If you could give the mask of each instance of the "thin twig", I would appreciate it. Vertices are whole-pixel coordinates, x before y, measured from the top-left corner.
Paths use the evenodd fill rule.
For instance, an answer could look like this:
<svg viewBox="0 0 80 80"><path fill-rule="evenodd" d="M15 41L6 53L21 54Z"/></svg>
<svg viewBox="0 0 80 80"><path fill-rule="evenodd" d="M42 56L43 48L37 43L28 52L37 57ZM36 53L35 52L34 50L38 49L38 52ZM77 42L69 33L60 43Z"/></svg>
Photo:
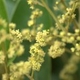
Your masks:
<svg viewBox="0 0 80 80"><path fill-rule="evenodd" d="M60 29L64 30L63 26L60 24L56 16L55 15L50 9L44 1L45 0L41 0L42 3L47 10L55 21L57 24L58 22L58 25L62 28Z"/></svg>

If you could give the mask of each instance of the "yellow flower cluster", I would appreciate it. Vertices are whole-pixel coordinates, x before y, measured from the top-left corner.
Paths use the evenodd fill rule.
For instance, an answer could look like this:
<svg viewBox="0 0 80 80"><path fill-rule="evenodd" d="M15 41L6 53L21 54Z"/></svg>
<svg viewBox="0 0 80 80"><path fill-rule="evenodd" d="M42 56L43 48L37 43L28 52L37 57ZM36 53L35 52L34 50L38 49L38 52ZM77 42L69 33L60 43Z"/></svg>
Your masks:
<svg viewBox="0 0 80 80"><path fill-rule="evenodd" d="M34 40L36 35L36 30L31 29L33 30L28 29L24 29L20 32L22 33L22 38L25 40L31 41L30 42Z"/></svg>
<svg viewBox="0 0 80 80"><path fill-rule="evenodd" d="M61 31L60 34L61 38L63 42L72 43L75 41L75 36L74 38L75 35L69 32L67 34L65 31Z"/></svg>
<svg viewBox="0 0 80 80"><path fill-rule="evenodd" d="M29 60L32 66L32 70L35 71L39 71L42 63L43 63L45 54L45 52L43 51L38 43L36 43L30 47L30 51L31 57L30 56Z"/></svg>
<svg viewBox="0 0 80 80"><path fill-rule="evenodd" d="M74 47L71 48L71 51L77 55L80 56L80 43L76 43Z"/></svg>
<svg viewBox="0 0 80 80"><path fill-rule="evenodd" d="M37 32L36 39L36 43L37 41L40 45L41 46L45 46L52 40L52 36L50 34L48 30L43 30L43 32Z"/></svg>
<svg viewBox="0 0 80 80"><path fill-rule="evenodd" d="M2 80L7 80L8 78L9 77L10 79L11 80L17 80L15 79L17 78L13 79L12 78L7 75L12 75L11 74L11 71L10 74L9 74L6 72L7 68L7 66L10 67L13 62L13 60L12 60L15 56L19 56L23 54L24 50L23 44L22 46L21 43L23 39L22 40L22 35L20 31L19 30L15 30L16 25L14 23L10 23L8 26L6 22L4 19L0 18L0 67L2 64L4 68L5 65L5 71L4 69L5 72L2 76ZM10 31L7 30L8 28L9 30Z"/></svg>
<svg viewBox="0 0 80 80"><path fill-rule="evenodd" d="M10 66L10 80L19 80L24 76L22 75L26 75L30 73L31 68L31 64L27 61L26 62L22 61L21 62L15 63Z"/></svg>
<svg viewBox="0 0 80 80"><path fill-rule="evenodd" d="M23 54L24 50L24 49L23 45L18 44L16 45L10 44L10 46L7 53L8 53L8 58L12 58L16 55L19 56ZM19 49L19 50L18 51L18 49Z"/></svg>
<svg viewBox="0 0 80 80"><path fill-rule="evenodd" d="M17 42L18 43L22 41L22 35L20 31L18 30L20 29L16 30L15 29L15 24L13 25L9 24L9 31L10 35L9 36L12 41L15 41L12 43Z"/></svg>
<svg viewBox="0 0 80 80"><path fill-rule="evenodd" d="M58 18L58 20L60 22L56 23L56 26L57 28L62 29L62 27L60 27L65 25L65 27L69 28L70 23L74 22L73 20L75 19L76 16L76 14L74 13L76 8L78 8L80 6L80 1L79 0L76 0L76 1L72 0L69 1L68 8L64 1L61 1L61 2L60 1L56 3L60 3L60 4L57 4L57 7L58 7L58 12L60 10L59 6L61 6L62 4L63 8L61 8L62 9L64 14L60 15L57 18ZM61 23L61 26L60 26ZM66 23L66 22L68 22ZM61 2L62 2L62 3ZM64 12L65 12L65 13ZM68 24L67 24L68 23Z"/></svg>
<svg viewBox="0 0 80 80"><path fill-rule="evenodd" d="M42 15L42 11L38 9L34 9L36 10L33 10L31 16L30 15L30 20L28 21L28 25L29 27L35 25L36 21L36 19Z"/></svg>
<svg viewBox="0 0 80 80"><path fill-rule="evenodd" d="M10 66L10 72L9 77L10 75L10 80L21 80L19 79L23 78L24 75L29 76L32 70L33 71L39 71L41 66L41 65L44 61L45 52L43 51L38 43L36 43L30 47L30 53L31 55L28 59L28 61L21 61L17 63L12 63ZM4 78L4 74L3 77ZM5 79L3 79L3 80L4 80Z"/></svg>
<svg viewBox="0 0 80 80"><path fill-rule="evenodd" d="M10 44L9 48L7 54L8 52L8 58L11 58L15 56L15 55L19 55L18 56L23 54L24 50L23 44L22 46L21 43L23 39L22 40L22 35L20 31L19 30L15 30L16 25L12 23L10 24L9 25L9 31L8 40L12 41L10 43Z"/></svg>
<svg viewBox="0 0 80 80"><path fill-rule="evenodd" d="M34 9L34 7L37 3L37 0L27 0L28 4L29 4L31 9Z"/></svg>
<svg viewBox="0 0 80 80"><path fill-rule="evenodd" d="M71 20L69 19L74 19L75 18L75 14L73 13L74 11L73 12L74 8L67 8L66 11L68 11L64 14L60 16L62 17L57 17L59 18L59 22L62 24L66 22L67 21Z"/></svg>
<svg viewBox="0 0 80 80"><path fill-rule="evenodd" d="M32 10L32 15L30 17L31 19L35 19L41 16L43 12L41 10L37 9L36 8L33 12Z"/></svg>
<svg viewBox="0 0 80 80"><path fill-rule="evenodd" d="M61 56L65 51L65 47L64 49L65 44L63 42L57 41L53 41L55 42L51 45L48 53L50 57L51 56L53 58L54 58Z"/></svg>

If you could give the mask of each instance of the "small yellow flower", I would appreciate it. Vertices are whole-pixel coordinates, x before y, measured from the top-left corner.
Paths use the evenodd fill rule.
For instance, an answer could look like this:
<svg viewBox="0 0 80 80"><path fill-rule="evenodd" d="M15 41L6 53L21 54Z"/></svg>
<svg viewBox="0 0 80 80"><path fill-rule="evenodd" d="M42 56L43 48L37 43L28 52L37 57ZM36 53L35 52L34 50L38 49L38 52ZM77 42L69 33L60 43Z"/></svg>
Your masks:
<svg viewBox="0 0 80 80"><path fill-rule="evenodd" d="M30 20L29 19L28 24L29 27L34 25L35 21L34 20Z"/></svg>

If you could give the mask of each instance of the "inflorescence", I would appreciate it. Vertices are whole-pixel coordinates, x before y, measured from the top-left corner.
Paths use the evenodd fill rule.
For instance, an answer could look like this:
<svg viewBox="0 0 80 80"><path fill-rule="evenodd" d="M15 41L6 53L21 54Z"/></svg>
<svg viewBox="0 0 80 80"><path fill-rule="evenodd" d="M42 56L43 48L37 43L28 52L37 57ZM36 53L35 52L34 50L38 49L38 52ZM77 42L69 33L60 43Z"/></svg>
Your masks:
<svg viewBox="0 0 80 80"><path fill-rule="evenodd" d="M65 3L64 0L60 0L55 2L55 5L54 10L56 11L60 10L59 7L61 4L64 6L60 7L62 11L62 14L61 14L56 17L53 12L53 15L52 12L46 4L44 0L27 0L27 2L30 6L30 8L32 11L29 21L27 23L28 28L24 29L20 31L18 28L16 31L16 25L15 23L11 23L7 24L7 23L4 19L0 18L0 65L3 65L5 68L5 72L6 73L2 74L2 80L17 80L24 79L24 76L27 76L30 80L34 80L34 79L33 75L35 71L39 71L45 59L44 58L47 53L46 54L43 48L46 46L49 46L47 52L48 50L48 55L53 58L59 57L65 53L67 52L71 54L72 55L68 63L61 72L60 74L60 78L64 80L72 80L72 76L69 76L70 73L71 75L75 73L77 69L77 64L79 63L80 51L80 26L76 20L76 16L75 11L76 9L80 8L80 1L78 0L72 0L68 3L68 7ZM47 9L50 14L56 22L55 23L55 27L50 27L50 29L46 30L44 29L43 31L43 23L37 24L37 22L38 18L42 16L43 13L44 15L43 11L36 7L36 5L42 6L42 7ZM21 56L24 52L25 48L22 44L23 40L27 40L33 44L30 47L30 52L29 50L30 55L26 61L22 61L14 63L14 60L18 57L16 56ZM66 47L67 44L71 44L71 47L69 48ZM70 31L70 30L72 26L73 32ZM6 43L8 43L8 46L6 46ZM8 31L7 29L8 27ZM71 25L72 24L74 25ZM68 75L65 75L66 74Z"/></svg>

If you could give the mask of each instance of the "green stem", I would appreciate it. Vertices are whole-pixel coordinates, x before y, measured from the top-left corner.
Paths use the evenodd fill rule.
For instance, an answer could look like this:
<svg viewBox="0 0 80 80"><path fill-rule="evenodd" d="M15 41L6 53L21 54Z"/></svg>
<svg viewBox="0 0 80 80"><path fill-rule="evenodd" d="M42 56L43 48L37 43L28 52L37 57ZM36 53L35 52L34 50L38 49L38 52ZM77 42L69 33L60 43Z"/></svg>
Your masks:
<svg viewBox="0 0 80 80"><path fill-rule="evenodd" d="M43 4L38 1L37 0L37 4L43 7L44 7Z"/></svg>
<svg viewBox="0 0 80 80"><path fill-rule="evenodd" d="M64 30L63 26L60 24L56 16L55 15L50 9L44 1L45 0L41 0L42 3L46 9L50 14L55 21L57 24L58 22L58 25L62 28L60 29Z"/></svg>
<svg viewBox="0 0 80 80"><path fill-rule="evenodd" d="M30 80L34 80L33 77L27 74L26 75Z"/></svg>
<svg viewBox="0 0 80 80"><path fill-rule="evenodd" d="M78 22L74 19L73 18L73 23L76 27L80 29Z"/></svg>
<svg viewBox="0 0 80 80"><path fill-rule="evenodd" d="M32 75L26 74L26 75L30 80L34 80L33 75L34 75L34 71L32 69L31 74Z"/></svg>
<svg viewBox="0 0 80 80"><path fill-rule="evenodd" d="M33 77L34 73L34 71L32 69L31 77Z"/></svg>

